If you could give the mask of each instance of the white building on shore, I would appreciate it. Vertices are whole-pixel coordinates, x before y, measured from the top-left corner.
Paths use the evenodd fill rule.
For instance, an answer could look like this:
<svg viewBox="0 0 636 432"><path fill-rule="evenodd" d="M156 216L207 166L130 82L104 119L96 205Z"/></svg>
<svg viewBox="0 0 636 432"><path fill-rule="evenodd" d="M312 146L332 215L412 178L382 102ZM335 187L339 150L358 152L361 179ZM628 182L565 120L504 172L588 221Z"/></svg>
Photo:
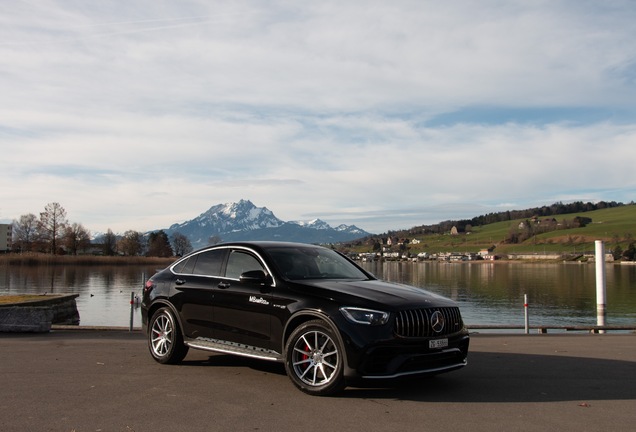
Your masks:
<svg viewBox="0 0 636 432"><path fill-rule="evenodd" d="M0 224L0 253L10 251L12 246L12 224Z"/></svg>

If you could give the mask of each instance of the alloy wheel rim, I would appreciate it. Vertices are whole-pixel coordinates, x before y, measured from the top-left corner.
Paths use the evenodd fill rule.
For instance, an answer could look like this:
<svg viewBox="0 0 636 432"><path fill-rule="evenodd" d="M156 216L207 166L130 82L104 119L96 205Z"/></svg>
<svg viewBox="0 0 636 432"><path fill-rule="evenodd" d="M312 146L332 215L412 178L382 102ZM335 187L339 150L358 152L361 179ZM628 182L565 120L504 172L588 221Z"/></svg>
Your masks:
<svg viewBox="0 0 636 432"><path fill-rule="evenodd" d="M157 356L162 357L168 353L172 344L173 330L172 322L167 315L163 314L154 321L151 332L151 342L153 351Z"/></svg>
<svg viewBox="0 0 636 432"><path fill-rule="evenodd" d="M325 333L318 331L311 331L304 334L296 340L293 348L292 359L292 365L295 375L304 383L311 386L321 386L327 384L335 378L339 363L339 352L333 340Z"/></svg>

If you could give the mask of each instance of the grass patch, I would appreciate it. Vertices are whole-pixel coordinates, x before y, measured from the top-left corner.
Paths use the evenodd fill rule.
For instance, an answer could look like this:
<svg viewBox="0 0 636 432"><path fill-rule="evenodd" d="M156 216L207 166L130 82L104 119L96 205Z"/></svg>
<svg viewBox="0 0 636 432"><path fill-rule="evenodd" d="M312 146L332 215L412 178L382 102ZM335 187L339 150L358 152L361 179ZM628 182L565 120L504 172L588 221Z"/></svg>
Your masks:
<svg viewBox="0 0 636 432"><path fill-rule="evenodd" d="M596 239L605 242L607 252L619 245L625 251L631 241L636 241L636 205L626 205L621 207L553 216L558 221L571 220L578 216L591 218L593 222L582 228L560 229L537 235L521 243L513 244L505 243L509 233L528 219L520 219L489 224L481 226L474 226L470 234L461 233L457 235L443 234L413 235L401 231L398 236L419 240L420 244L409 244L409 253L414 254L421 252L437 253L442 252L477 252L495 245L495 254L518 253L571 253L594 252ZM372 248L368 245L356 247L355 252L370 252Z"/></svg>
<svg viewBox="0 0 636 432"><path fill-rule="evenodd" d="M0 305L4 305L16 303L22 303L34 301L39 301L43 299L44 295L0 295Z"/></svg>

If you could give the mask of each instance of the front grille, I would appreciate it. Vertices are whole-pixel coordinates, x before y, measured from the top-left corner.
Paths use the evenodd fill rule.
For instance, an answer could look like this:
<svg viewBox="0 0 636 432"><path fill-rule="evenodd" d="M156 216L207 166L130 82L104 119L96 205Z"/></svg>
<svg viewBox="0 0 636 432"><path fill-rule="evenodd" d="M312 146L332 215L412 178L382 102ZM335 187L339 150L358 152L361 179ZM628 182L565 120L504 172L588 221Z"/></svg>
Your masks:
<svg viewBox="0 0 636 432"><path fill-rule="evenodd" d="M436 308L414 309L400 311L395 318L395 335L402 337L414 338L425 337L435 337L447 335L455 333L459 331L463 328L463 324L460 312L458 307L440 307ZM431 320L435 312L440 312L444 321L444 325L440 332L435 330L432 325Z"/></svg>

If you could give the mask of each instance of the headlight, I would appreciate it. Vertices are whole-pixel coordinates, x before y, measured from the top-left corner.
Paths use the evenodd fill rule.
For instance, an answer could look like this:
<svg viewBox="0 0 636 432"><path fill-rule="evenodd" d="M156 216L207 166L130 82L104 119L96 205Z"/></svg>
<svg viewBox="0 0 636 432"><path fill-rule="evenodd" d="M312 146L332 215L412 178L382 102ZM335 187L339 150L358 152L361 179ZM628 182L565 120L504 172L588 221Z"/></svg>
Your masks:
<svg viewBox="0 0 636 432"><path fill-rule="evenodd" d="M374 310L351 307L341 307L340 310L345 317L350 321L354 323L366 325L382 325L387 323L390 315L386 312Z"/></svg>

